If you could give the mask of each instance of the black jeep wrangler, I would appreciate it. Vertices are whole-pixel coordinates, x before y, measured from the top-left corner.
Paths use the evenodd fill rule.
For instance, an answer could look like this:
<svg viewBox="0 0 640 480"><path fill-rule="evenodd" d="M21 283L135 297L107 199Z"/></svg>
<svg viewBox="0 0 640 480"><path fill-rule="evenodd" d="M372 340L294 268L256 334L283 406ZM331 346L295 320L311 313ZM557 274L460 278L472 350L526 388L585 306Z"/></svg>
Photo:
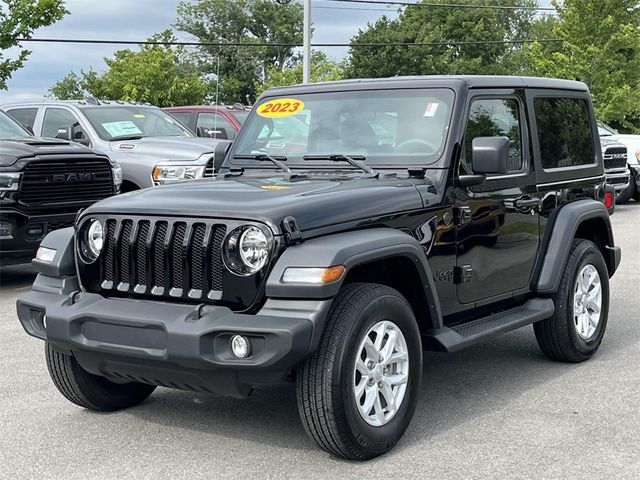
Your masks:
<svg viewBox="0 0 640 480"><path fill-rule="evenodd" d="M422 380L422 349L451 352L509 330L532 324L543 354L556 361L579 362L589 359L601 345L608 317L609 281L620 261L620 249L615 246L608 211L614 196L606 187L601 150L590 97L585 84L561 80L505 77L414 77L305 85L270 90L260 98L223 162L218 178L139 191L100 202L82 212L73 228L53 232L42 245L54 253L49 260L34 260L39 273L31 291L18 300L18 315L26 332L45 341L48 369L57 388L70 401L92 410L119 410L141 402L158 386L245 397L254 386L295 380L300 416L309 435L327 452L351 459L369 459L390 450L406 430L414 412Z"/></svg>
<svg viewBox="0 0 640 480"><path fill-rule="evenodd" d="M50 232L73 225L78 211L97 201L119 193L122 175L120 166L111 162L107 156L75 143L54 139L37 138L5 113L0 111L0 266L31 262L43 238Z"/></svg>

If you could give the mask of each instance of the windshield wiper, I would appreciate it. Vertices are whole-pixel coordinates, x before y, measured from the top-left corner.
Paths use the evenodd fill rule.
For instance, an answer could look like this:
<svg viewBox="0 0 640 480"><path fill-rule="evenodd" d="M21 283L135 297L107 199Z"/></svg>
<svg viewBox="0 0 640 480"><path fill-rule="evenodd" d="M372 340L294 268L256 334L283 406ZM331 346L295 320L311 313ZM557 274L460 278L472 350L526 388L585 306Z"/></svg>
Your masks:
<svg viewBox="0 0 640 480"><path fill-rule="evenodd" d="M250 159L260 161L270 161L280 169L287 173L292 173L291 169L281 161L287 161L287 156L272 156L265 153L261 154L234 155L232 159L245 160Z"/></svg>
<svg viewBox="0 0 640 480"><path fill-rule="evenodd" d="M110 141L132 140L138 140L144 138L144 135L136 134L138 135L123 135L119 136L111 137Z"/></svg>
<svg viewBox="0 0 640 480"><path fill-rule="evenodd" d="M355 167L363 171L367 174L377 176L378 174L377 172L364 163L363 163L367 158L363 155L355 155L333 154L329 154L327 155L307 155L303 156L304 161L305 160L317 161L321 160L340 161L345 161Z"/></svg>

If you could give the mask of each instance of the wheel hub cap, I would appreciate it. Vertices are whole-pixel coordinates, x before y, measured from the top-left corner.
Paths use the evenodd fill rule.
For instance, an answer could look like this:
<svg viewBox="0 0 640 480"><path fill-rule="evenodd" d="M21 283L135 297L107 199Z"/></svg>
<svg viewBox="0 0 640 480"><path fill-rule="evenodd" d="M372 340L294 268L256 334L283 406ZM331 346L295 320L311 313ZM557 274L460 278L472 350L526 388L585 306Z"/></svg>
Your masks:
<svg viewBox="0 0 640 480"><path fill-rule="evenodd" d="M409 361L407 343L399 327L390 321L380 321L371 327L364 336L358 348L353 374L353 396L357 408L362 418L369 424L373 426L381 426L387 424L396 414L403 402L406 392L409 370Z"/></svg>
<svg viewBox="0 0 640 480"><path fill-rule="evenodd" d="M588 340L594 335L600 320L602 305L602 288L599 274L596 268L592 265L588 263L579 273L577 277L574 292L574 304L573 308L574 318L574 323L577 333L583 339Z"/></svg>

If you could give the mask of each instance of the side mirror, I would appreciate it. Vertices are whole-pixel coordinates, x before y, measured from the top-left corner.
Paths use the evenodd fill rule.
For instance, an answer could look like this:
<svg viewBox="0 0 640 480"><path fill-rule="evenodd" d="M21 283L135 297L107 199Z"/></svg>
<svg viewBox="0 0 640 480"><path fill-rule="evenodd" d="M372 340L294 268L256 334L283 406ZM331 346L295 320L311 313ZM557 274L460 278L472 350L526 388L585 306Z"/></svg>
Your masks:
<svg viewBox="0 0 640 480"><path fill-rule="evenodd" d="M226 155L233 141L224 140L217 143L214 148L214 173L218 173L221 167L224 162Z"/></svg>
<svg viewBox="0 0 640 480"><path fill-rule="evenodd" d="M28 125L23 125L23 127L31 134L29 135L35 136L35 132L32 126Z"/></svg>
<svg viewBox="0 0 640 480"><path fill-rule="evenodd" d="M73 126L63 126L58 128L55 138L70 141L74 141L74 130Z"/></svg>
<svg viewBox="0 0 640 480"><path fill-rule="evenodd" d="M510 149L510 141L508 137L477 137L472 140L472 166L474 174L505 174L509 171L508 164Z"/></svg>

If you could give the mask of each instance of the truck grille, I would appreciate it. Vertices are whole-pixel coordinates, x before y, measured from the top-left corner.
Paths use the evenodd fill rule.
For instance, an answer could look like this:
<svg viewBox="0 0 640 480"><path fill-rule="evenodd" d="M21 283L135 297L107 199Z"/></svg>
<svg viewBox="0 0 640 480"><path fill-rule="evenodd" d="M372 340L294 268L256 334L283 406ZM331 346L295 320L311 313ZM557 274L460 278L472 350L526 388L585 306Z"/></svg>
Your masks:
<svg viewBox="0 0 640 480"><path fill-rule="evenodd" d="M62 203L73 203L79 206L87 206L97 201L113 195L114 191L111 166L107 160L99 159L69 159L65 160L32 161L26 166L20 187L19 196L21 203L30 206L58 206Z"/></svg>
<svg viewBox="0 0 640 480"><path fill-rule="evenodd" d="M204 173L204 178L210 178L214 176L214 157L212 156L206 165Z"/></svg>
<svg viewBox="0 0 640 480"><path fill-rule="evenodd" d="M627 167L627 152L626 148L611 148L606 150L603 156L604 158L604 166L605 170L618 169L623 169Z"/></svg>
<svg viewBox="0 0 640 480"><path fill-rule="evenodd" d="M104 290L110 290L137 295L147 295L194 300L218 300L222 297L223 281L223 267L221 255L221 247L227 229L226 225L194 220L168 219L115 219L111 218L106 220L105 242L101 268L102 276L100 287Z"/></svg>

